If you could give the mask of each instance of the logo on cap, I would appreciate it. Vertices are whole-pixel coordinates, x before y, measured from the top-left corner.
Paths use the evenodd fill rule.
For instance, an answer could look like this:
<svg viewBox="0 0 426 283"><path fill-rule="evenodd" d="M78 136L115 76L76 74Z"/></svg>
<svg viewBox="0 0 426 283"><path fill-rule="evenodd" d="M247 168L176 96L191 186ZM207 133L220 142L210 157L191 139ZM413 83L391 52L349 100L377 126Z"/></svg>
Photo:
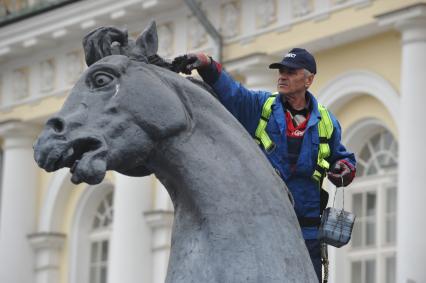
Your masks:
<svg viewBox="0 0 426 283"><path fill-rule="evenodd" d="M289 53L285 55L285 57L289 57L294 58L296 57L296 54L294 53Z"/></svg>

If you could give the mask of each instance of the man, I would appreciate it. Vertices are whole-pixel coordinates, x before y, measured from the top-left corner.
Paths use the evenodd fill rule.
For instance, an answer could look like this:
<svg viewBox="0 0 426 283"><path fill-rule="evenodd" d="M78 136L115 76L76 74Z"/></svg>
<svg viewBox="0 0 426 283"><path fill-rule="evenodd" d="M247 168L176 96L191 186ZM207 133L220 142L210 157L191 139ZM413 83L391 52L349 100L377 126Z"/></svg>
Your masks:
<svg viewBox="0 0 426 283"><path fill-rule="evenodd" d="M345 186L352 182L355 175L356 165L354 154L347 151L341 143L341 128L336 118L317 102L315 98L308 90L312 83L316 72L316 63L314 58L306 49L294 48L280 62L271 64L269 68L278 70L277 91L276 96L266 91L251 91L236 82L211 58L201 53L184 55L176 58L172 63L185 73L189 73L196 68L203 80L211 86L217 94L221 102L240 122L257 141L272 165L287 185L294 199L294 208L300 224L305 242L319 280L321 282L321 259L320 244L317 238L320 221L320 215L325 207L328 199L328 194L321 190L323 178L328 174L328 179L338 187Z"/></svg>

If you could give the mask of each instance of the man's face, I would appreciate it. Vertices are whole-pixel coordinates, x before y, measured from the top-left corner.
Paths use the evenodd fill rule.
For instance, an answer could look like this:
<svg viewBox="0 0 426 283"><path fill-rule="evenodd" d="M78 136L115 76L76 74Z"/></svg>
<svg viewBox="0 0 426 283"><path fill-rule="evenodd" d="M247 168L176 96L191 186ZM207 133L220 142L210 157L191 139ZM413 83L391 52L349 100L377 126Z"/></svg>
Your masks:
<svg viewBox="0 0 426 283"><path fill-rule="evenodd" d="M290 97L298 95L304 95L306 90L312 83L313 79L313 75L305 75L304 69L296 69L284 67L279 70L279 74L278 78L277 87L278 92L282 93Z"/></svg>

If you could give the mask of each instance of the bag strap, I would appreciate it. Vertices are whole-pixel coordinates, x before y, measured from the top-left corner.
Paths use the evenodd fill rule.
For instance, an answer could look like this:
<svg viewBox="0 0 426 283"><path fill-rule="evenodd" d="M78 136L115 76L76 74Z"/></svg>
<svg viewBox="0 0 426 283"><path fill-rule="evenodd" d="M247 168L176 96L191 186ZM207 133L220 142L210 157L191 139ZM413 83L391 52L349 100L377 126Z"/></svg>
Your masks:
<svg viewBox="0 0 426 283"><path fill-rule="evenodd" d="M335 201L338 190L337 186L336 188L335 186L335 191L333 201L333 206L332 206L334 209L335 205ZM345 203L345 198L344 196L345 190L342 186L343 196L343 203L342 210L344 209ZM343 184L343 178L341 175L342 181Z"/></svg>

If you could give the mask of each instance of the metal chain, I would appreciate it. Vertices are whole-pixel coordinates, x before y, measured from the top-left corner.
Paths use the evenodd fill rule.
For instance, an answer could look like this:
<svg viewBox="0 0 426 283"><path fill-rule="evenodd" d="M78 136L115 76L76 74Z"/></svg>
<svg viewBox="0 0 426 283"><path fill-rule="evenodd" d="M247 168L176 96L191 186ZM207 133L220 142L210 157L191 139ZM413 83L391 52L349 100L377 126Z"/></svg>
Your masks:
<svg viewBox="0 0 426 283"><path fill-rule="evenodd" d="M329 262L328 257L327 246L325 243L321 243L322 259L322 263L324 267L324 274L323 283L328 283L329 271ZM341 176L341 181L343 193L343 206L341 211L343 214L345 203L345 195L344 197L345 190L343 187L343 176ZM335 187L335 192L333 200L333 209L335 206L335 201L338 189L339 188Z"/></svg>
<svg viewBox="0 0 426 283"><path fill-rule="evenodd" d="M333 200L333 206L332 206L334 209L335 205L335 201L337 193L337 188L336 186Z"/></svg>
<svg viewBox="0 0 426 283"><path fill-rule="evenodd" d="M324 274L323 283L327 283L328 282L329 272L329 262L328 257L327 244L323 242L321 242L321 253L322 263L324 267Z"/></svg>
<svg viewBox="0 0 426 283"><path fill-rule="evenodd" d="M324 276L323 283L327 283L328 282L329 272L329 261L327 258L324 262Z"/></svg>

